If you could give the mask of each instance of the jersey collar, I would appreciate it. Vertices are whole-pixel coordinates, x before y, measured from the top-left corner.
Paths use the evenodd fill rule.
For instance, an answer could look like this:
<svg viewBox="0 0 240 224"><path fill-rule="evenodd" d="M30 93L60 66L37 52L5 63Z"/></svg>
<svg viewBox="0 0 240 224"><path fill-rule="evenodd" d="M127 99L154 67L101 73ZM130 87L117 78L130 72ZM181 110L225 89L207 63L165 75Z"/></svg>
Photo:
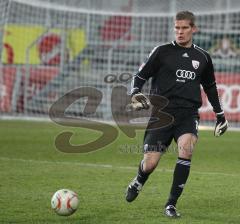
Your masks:
<svg viewBox="0 0 240 224"><path fill-rule="evenodd" d="M180 49L184 49L185 50L190 49L194 47L194 44L192 43L191 47L187 48L188 47L183 47L177 44L177 42L175 40L171 42L172 45Z"/></svg>

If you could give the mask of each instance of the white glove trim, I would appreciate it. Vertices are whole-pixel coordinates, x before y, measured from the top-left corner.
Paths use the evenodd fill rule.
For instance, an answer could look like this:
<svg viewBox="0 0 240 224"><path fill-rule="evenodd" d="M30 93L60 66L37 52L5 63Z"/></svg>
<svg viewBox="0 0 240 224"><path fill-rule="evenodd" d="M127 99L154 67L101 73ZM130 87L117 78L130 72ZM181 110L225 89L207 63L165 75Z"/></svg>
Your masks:
<svg viewBox="0 0 240 224"><path fill-rule="evenodd" d="M227 129L228 127L228 121L227 120L223 123L219 123L216 127L214 133L215 136L218 137L222 134L222 129L226 127Z"/></svg>

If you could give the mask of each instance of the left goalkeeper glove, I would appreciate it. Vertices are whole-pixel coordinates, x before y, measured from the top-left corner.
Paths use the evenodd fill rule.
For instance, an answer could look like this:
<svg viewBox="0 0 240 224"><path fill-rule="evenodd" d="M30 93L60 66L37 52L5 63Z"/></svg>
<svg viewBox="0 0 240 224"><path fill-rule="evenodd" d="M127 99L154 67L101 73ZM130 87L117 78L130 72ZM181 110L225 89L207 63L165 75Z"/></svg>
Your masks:
<svg viewBox="0 0 240 224"><path fill-rule="evenodd" d="M228 127L228 122L225 118L224 114L217 114L216 116L217 120L215 125L214 136L217 137L221 136L226 131Z"/></svg>
<svg viewBox="0 0 240 224"><path fill-rule="evenodd" d="M145 95L140 92L139 92L135 94L133 94L131 99L132 103L129 105L131 105L131 109L137 111L143 109L149 109L151 104L149 100Z"/></svg>

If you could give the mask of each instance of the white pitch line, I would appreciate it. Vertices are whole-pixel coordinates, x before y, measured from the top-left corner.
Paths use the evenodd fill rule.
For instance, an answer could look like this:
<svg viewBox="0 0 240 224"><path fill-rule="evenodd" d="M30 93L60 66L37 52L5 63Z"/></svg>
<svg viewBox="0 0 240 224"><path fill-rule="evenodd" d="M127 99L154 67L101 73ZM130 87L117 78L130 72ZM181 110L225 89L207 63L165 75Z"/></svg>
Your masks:
<svg viewBox="0 0 240 224"><path fill-rule="evenodd" d="M137 170L137 167L125 166L114 166L110 164L98 164L88 163L84 163L73 161L74 162L58 161L38 160L34 160L28 159L30 160L18 158L2 157L0 157L0 160L5 161L14 161L27 163L44 164L48 164L55 165L53 164L62 165L74 165L83 167L102 168L112 169L127 170ZM234 174L218 172L205 172L195 171L191 171L191 173L194 173L202 175L218 175L236 177L240 177L240 175L238 174ZM169 169L163 169L165 168L159 169L159 168L155 170L158 172L173 172L173 170Z"/></svg>

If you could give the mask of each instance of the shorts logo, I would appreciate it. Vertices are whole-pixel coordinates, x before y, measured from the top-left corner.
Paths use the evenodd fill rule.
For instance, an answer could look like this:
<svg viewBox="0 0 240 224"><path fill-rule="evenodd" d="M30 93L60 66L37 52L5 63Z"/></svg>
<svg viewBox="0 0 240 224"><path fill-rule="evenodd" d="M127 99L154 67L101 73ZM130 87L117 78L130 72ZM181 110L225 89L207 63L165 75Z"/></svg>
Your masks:
<svg viewBox="0 0 240 224"><path fill-rule="evenodd" d="M179 69L176 71L176 74L177 78L187 79L189 80L193 80L197 77L196 76L195 72L185 70Z"/></svg>
<svg viewBox="0 0 240 224"><path fill-rule="evenodd" d="M145 144L144 147L144 151L147 151L148 149L148 144Z"/></svg>
<svg viewBox="0 0 240 224"><path fill-rule="evenodd" d="M195 120L196 129L198 132L198 124L199 126L198 120Z"/></svg>
<svg viewBox="0 0 240 224"><path fill-rule="evenodd" d="M198 69L198 68L200 64L200 62L195 60L192 60L192 64L194 69Z"/></svg>

